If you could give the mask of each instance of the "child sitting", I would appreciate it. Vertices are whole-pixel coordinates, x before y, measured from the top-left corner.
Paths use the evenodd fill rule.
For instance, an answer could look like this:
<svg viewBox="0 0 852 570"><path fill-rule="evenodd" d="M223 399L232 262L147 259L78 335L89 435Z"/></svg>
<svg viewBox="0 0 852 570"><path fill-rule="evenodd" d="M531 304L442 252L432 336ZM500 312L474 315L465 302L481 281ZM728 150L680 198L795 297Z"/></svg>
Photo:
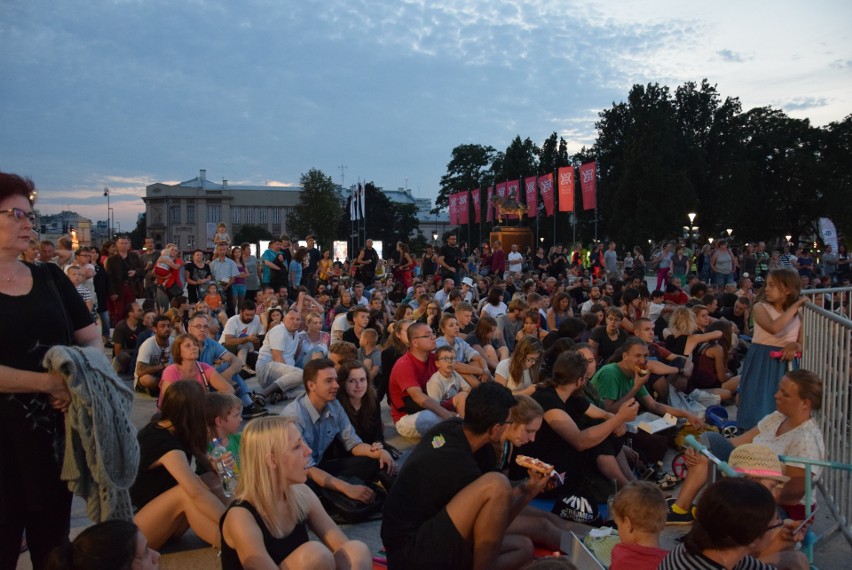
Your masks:
<svg viewBox="0 0 852 570"><path fill-rule="evenodd" d="M368 378L372 383L381 370L381 350L377 348L378 334L376 330L369 328L362 330L359 340L360 347L358 349L358 360L364 364L368 371Z"/></svg>
<svg viewBox="0 0 852 570"><path fill-rule="evenodd" d="M213 240L215 245L224 244L230 247L231 243L231 238L227 231L225 223L221 222L217 224L217 230L214 236Z"/></svg>
<svg viewBox="0 0 852 570"><path fill-rule="evenodd" d="M207 451L209 455L213 450L212 439L218 439L221 445L227 449L231 456L232 462L226 459L229 465L237 476L240 471L240 448L241 436L239 432L242 420L243 405L239 398L232 394L214 392L208 394L206 398L205 415L209 436L209 441Z"/></svg>
<svg viewBox="0 0 852 570"><path fill-rule="evenodd" d="M207 306L211 314L215 316L223 328L227 322L227 316L224 310L223 304L224 302L216 284L212 283L207 286L204 302Z"/></svg>
<svg viewBox="0 0 852 570"><path fill-rule="evenodd" d="M659 547L659 536L666 524L667 508L663 494L657 486L649 482L641 481L632 481L616 494L612 504L613 518L617 525L620 543L613 548L610 570L626 569L633 570L656 570L668 552Z"/></svg>
<svg viewBox="0 0 852 570"><path fill-rule="evenodd" d="M470 388L468 384L460 374L454 370L456 359L454 350L449 346L440 346L435 353L436 357L435 362L437 370L427 382L426 389L428 396L439 402L446 409L457 412L460 416L464 417L464 403Z"/></svg>

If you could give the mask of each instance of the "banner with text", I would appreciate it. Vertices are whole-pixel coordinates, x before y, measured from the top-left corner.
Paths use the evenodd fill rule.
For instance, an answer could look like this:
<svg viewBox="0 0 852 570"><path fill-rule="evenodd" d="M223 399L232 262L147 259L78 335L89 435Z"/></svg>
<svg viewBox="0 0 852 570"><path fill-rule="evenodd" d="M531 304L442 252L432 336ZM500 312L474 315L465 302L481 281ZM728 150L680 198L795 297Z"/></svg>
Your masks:
<svg viewBox="0 0 852 570"><path fill-rule="evenodd" d="M458 223L457 197L457 194L450 194L449 199L449 221L450 225L457 225Z"/></svg>
<svg viewBox="0 0 852 570"><path fill-rule="evenodd" d="M486 222L493 222L493 206L492 202L494 195L494 187L490 185L487 189L486 214Z"/></svg>
<svg viewBox="0 0 852 570"><path fill-rule="evenodd" d="M553 173L549 173L546 175L538 177L538 184L547 217L552 216L554 213Z"/></svg>
<svg viewBox="0 0 852 570"><path fill-rule="evenodd" d="M583 209L587 210L596 208L596 162L594 161L589 163L581 165L579 171L581 182L583 205Z"/></svg>
<svg viewBox="0 0 852 570"><path fill-rule="evenodd" d="M480 191L479 187L471 192L471 196L472 202L474 209L474 223L481 223Z"/></svg>
<svg viewBox="0 0 852 570"><path fill-rule="evenodd" d="M465 190L457 194L457 208L458 212L457 216L459 225L464 225L469 224L469 191Z"/></svg>
<svg viewBox="0 0 852 570"><path fill-rule="evenodd" d="M575 179L573 166L567 166L558 168L559 192L559 197L558 199L560 212L574 212L574 206Z"/></svg>

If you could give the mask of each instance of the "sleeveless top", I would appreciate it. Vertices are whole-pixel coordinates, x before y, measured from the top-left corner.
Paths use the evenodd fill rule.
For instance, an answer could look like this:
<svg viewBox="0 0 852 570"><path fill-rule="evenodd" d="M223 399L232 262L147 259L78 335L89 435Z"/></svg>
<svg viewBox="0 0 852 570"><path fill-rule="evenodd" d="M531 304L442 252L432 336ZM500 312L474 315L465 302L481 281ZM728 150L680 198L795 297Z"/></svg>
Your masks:
<svg viewBox="0 0 852 570"><path fill-rule="evenodd" d="M790 321L786 327L774 335L761 328L757 322L754 323L754 328L753 343L777 347L782 347L790 343L798 341L799 331L801 324L800 316L797 316ZM767 311L769 315L773 320L778 318L782 313L777 310L771 305L767 303L761 303Z"/></svg>
<svg viewBox="0 0 852 570"><path fill-rule="evenodd" d="M239 507L246 509L251 513L262 533L265 549L275 564L280 565L283 560L303 544L309 541L306 525L303 521L296 525L288 536L277 538L271 535L259 513L252 504L246 501L237 500L230 505L222 516L219 522L220 535L222 536L221 545L221 564L222 570L244 570L236 550L227 544L222 533L223 524L226 516L232 508Z"/></svg>
<svg viewBox="0 0 852 570"><path fill-rule="evenodd" d="M733 270L733 260L731 252L726 252L718 251L716 254L715 267L717 273L726 274L724 275L730 274Z"/></svg>

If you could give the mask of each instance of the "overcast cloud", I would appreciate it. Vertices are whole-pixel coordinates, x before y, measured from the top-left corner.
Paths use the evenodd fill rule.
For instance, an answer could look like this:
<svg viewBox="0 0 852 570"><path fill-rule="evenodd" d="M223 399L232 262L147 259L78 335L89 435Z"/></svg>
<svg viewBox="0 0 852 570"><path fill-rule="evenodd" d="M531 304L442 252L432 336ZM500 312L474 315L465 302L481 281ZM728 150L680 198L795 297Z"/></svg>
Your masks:
<svg viewBox="0 0 852 570"><path fill-rule="evenodd" d="M745 109L770 104L821 126L852 113L852 4L845 2L720 2L696 7L673 1L632 2L379 0L225 1L142 0L50 2L43 0L4 0L0 5L2 96L0 100L0 169L30 175L40 188L40 210L49 214L68 208L95 219L106 218L103 186L111 187L111 203L124 229L133 225L146 184L190 179L205 167L211 180L250 184L293 185L309 168L320 168L340 183L342 164L347 185L362 178L390 189L407 185L419 196L433 198L454 146L464 143L491 144L502 151L517 133L540 144L553 130L565 137L573 151L594 141L597 112L624 98L633 83L659 82L672 86L706 77L726 96L740 96Z"/></svg>

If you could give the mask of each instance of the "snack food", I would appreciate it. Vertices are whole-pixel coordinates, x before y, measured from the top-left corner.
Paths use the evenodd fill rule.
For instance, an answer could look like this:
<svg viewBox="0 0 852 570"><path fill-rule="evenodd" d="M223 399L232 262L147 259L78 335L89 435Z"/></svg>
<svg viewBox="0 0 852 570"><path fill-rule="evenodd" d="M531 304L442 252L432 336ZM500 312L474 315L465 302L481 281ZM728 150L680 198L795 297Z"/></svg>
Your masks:
<svg viewBox="0 0 852 570"><path fill-rule="evenodd" d="M523 455L516 455L516 463L522 467L529 469L532 469L546 475L551 475L554 471L553 465L548 464L535 458Z"/></svg>
<svg viewBox="0 0 852 570"><path fill-rule="evenodd" d="M645 376L649 374L650 372L649 370L640 366L636 366L635 368L634 366L634 371L641 376Z"/></svg>

